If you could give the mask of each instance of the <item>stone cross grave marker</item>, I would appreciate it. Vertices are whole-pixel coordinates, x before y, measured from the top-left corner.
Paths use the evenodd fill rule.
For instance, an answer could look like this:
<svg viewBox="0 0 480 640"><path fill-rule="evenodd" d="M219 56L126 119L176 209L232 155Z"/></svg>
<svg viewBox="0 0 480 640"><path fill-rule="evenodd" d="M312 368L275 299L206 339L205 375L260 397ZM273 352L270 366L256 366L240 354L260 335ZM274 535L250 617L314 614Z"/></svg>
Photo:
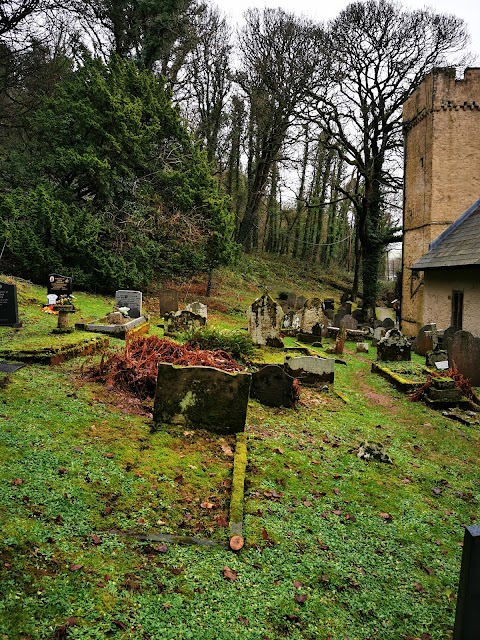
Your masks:
<svg viewBox="0 0 480 640"><path fill-rule="evenodd" d="M129 308L128 314L130 318L138 318L142 316L142 292L133 290L117 290L115 294L115 306L119 308L125 307Z"/></svg>
<svg viewBox="0 0 480 640"><path fill-rule="evenodd" d="M10 326L18 328L22 326L18 317L18 309L16 285L0 282L0 326Z"/></svg>

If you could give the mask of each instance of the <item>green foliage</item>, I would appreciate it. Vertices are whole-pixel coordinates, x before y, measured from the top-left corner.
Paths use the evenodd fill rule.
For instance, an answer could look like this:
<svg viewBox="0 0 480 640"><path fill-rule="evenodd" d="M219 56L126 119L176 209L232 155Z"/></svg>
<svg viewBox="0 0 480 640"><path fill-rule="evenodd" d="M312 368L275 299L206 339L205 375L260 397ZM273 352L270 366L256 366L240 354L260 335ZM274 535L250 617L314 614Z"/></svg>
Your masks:
<svg viewBox="0 0 480 640"><path fill-rule="evenodd" d="M212 326L206 326L195 329L193 332L186 334L188 344L199 349L214 350L223 350L230 354L235 358L244 358L252 355L254 351L253 343L249 335L245 331L239 330L221 330Z"/></svg>
<svg viewBox="0 0 480 640"><path fill-rule="evenodd" d="M157 274L165 276L212 268L230 261L232 254L232 224L225 197L220 194L203 152L191 137L175 108L163 81L133 63L114 56L107 66L97 59L86 58L82 67L66 76L55 91L31 117L30 144L3 166L5 192L0 198L0 236L7 239L7 256L15 274L39 280L54 269L75 276L76 286L99 290L130 286L143 287Z"/></svg>

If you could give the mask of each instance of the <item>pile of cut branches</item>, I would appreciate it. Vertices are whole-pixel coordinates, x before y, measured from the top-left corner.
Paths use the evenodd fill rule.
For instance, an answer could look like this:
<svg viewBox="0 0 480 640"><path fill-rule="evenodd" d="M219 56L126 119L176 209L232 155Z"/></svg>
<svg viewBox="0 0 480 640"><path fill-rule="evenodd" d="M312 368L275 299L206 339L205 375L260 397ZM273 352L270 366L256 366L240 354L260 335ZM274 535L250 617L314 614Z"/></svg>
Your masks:
<svg viewBox="0 0 480 640"><path fill-rule="evenodd" d="M435 371L431 372L427 377L425 384L418 388L416 391L409 395L409 399L413 401L418 401L422 399L427 389L432 386L432 382L433 378L443 377L444 378L452 378L455 382L456 386L460 388L464 396L472 400L475 398L472 389L471 382L459 372L455 364L453 364L452 367L447 370L435 372Z"/></svg>
<svg viewBox="0 0 480 640"><path fill-rule="evenodd" d="M156 387L157 375L157 365L161 362L187 366L209 366L229 372L243 371L243 369L228 353L222 350L213 351L196 349L188 345L181 345L167 339L161 339L156 336L141 337L137 336L127 340L125 350L103 355L100 363L90 368L88 372L88 377L93 380L103 382L108 386L132 393L142 399L154 396Z"/></svg>

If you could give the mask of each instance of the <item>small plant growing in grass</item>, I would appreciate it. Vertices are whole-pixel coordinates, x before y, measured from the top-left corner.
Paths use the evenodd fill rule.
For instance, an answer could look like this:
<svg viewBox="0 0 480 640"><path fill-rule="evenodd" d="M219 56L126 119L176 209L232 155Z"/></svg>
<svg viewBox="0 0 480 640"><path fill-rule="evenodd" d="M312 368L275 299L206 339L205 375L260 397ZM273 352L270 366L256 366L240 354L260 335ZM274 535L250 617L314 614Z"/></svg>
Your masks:
<svg viewBox="0 0 480 640"><path fill-rule="evenodd" d="M242 359L247 358L253 354L254 350L253 344L249 335L243 331L239 330L221 330L215 327L202 327L183 335L187 345L193 348L208 350L222 350L237 358Z"/></svg>

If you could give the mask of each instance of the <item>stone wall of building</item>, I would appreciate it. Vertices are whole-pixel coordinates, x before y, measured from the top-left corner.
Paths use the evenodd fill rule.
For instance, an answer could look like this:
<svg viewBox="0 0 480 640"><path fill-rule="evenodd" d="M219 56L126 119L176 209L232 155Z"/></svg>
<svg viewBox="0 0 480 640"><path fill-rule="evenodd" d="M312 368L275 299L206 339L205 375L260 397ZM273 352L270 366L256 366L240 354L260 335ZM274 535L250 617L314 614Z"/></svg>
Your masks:
<svg viewBox="0 0 480 640"><path fill-rule="evenodd" d="M458 290L463 291L463 319L462 328L476 336L480 336L480 269L442 269L425 272L425 291L422 317L426 324L430 322L435 322L439 330L445 329L452 324L452 290Z"/></svg>
<svg viewBox="0 0 480 640"><path fill-rule="evenodd" d="M463 79L456 79L454 68L439 68L428 74L420 86L404 104L403 119L405 139L405 166L403 266L402 291L402 331L407 335L415 335L420 327L431 319L422 316L424 305L423 273L412 274L410 266L429 250L429 244L480 197L480 80L480 68L466 69Z"/></svg>

